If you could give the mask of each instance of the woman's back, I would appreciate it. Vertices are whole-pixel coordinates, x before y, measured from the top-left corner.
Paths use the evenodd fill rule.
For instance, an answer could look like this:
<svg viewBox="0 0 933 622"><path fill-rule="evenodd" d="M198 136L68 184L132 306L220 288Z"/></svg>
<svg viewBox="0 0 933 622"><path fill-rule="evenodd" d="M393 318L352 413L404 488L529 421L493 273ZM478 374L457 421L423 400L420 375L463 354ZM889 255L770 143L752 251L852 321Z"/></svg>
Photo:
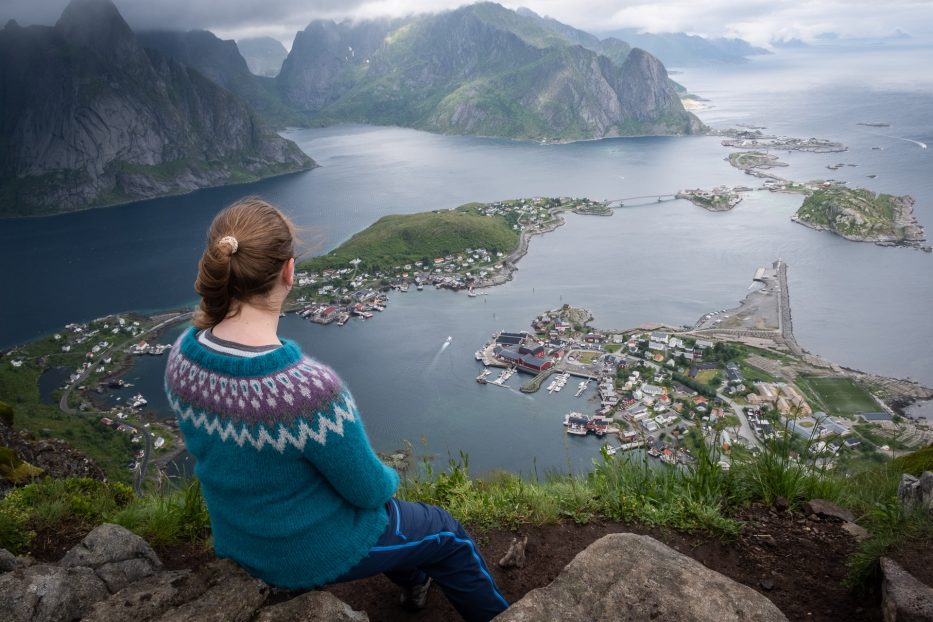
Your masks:
<svg viewBox="0 0 933 622"><path fill-rule="evenodd" d="M395 472L380 463L369 447L354 402L332 370L303 356L294 342L253 358L240 358L216 352L201 344L192 329L180 338L168 360L165 386L189 450L196 459L195 471L210 511L215 550L219 556L232 558L268 583L288 588L303 588L328 582L347 569L338 562L363 557L387 524L384 505L391 497L399 481Z"/></svg>

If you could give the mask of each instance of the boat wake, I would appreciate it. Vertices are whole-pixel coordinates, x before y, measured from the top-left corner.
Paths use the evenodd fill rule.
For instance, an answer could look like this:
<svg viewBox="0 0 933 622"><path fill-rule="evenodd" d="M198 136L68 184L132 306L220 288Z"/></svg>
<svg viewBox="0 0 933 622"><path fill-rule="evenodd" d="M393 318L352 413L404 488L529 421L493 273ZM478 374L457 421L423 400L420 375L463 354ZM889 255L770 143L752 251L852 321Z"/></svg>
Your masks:
<svg viewBox="0 0 933 622"><path fill-rule="evenodd" d="M922 149L927 149L928 145L925 143L917 140L911 139L904 137L900 137L896 136L879 134L881 136L895 140L899 140L907 142L912 143L918 146Z"/></svg>

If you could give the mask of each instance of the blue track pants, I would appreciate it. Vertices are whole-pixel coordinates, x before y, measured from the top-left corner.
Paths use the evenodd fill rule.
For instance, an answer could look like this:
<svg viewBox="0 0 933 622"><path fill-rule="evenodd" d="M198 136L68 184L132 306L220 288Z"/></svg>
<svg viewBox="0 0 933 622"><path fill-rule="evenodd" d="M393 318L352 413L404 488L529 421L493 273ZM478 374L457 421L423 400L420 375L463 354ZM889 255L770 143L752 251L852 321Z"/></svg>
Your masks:
<svg viewBox="0 0 933 622"><path fill-rule="evenodd" d="M405 502L393 498L386 504L390 520L385 531L366 557L335 582L351 581L383 573L393 582L403 587L421 585L430 577L437 583L451 603L467 622L490 620L509 606L499 593L484 561L473 541L460 524L443 509L422 503Z"/></svg>

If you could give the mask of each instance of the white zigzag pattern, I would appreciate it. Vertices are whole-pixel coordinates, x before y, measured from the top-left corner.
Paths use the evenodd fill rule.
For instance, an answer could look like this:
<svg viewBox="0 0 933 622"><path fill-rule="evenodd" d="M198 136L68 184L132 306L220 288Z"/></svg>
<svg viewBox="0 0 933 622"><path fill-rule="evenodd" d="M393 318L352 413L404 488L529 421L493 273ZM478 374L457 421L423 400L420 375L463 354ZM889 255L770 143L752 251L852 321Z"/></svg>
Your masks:
<svg viewBox="0 0 933 622"><path fill-rule="evenodd" d="M317 412L318 424L316 431L302 420L298 420L297 435L283 425L279 426L278 438L274 438L264 426L259 426L259 433L255 438L245 424L239 431L232 422L223 423L218 416L209 416L203 413L196 413L190 406L183 409L180 400L173 397L169 397L170 405L179 417L192 423L196 428L201 429L209 435L216 434L225 442L231 438L242 448L247 442L260 451L266 444L273 447L282 454L289 443L302 452L309 438L323 446L326 445L328 430L342 437L344 433L343 421L356 421L354 416L355 404L349 393L341 396L345 408L335 402L333 406L335 420L331 420L322 413Z"/></svg>

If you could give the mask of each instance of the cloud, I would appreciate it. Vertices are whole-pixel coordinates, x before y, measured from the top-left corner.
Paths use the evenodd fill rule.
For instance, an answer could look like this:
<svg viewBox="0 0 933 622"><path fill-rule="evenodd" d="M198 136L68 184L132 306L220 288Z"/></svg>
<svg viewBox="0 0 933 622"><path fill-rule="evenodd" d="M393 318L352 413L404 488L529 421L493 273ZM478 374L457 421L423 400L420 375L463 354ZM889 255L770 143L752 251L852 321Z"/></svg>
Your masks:
<svg viewBox="0 0 933 622"><path fill-rule="evenodd" d="M809 42L827 31L846 37L884 37L901 30L920 36L933 36L933 0L892 0L882 3L872 0L668 0L504 0L503 4L512 8L523 6L579 28L597 33L620 28L636 28L650 32L685 32L710 36L738 36L759 44L776 39L800 38ZM134 29L208 29L227 39L269 34L289 45L295 34L314 19L354 19L384 16L396 16L450 9L465 4L462 0L115 0L115 4ZM23 24L53 24L69 0L0 0L0 24L13 17Z"/></svg>

